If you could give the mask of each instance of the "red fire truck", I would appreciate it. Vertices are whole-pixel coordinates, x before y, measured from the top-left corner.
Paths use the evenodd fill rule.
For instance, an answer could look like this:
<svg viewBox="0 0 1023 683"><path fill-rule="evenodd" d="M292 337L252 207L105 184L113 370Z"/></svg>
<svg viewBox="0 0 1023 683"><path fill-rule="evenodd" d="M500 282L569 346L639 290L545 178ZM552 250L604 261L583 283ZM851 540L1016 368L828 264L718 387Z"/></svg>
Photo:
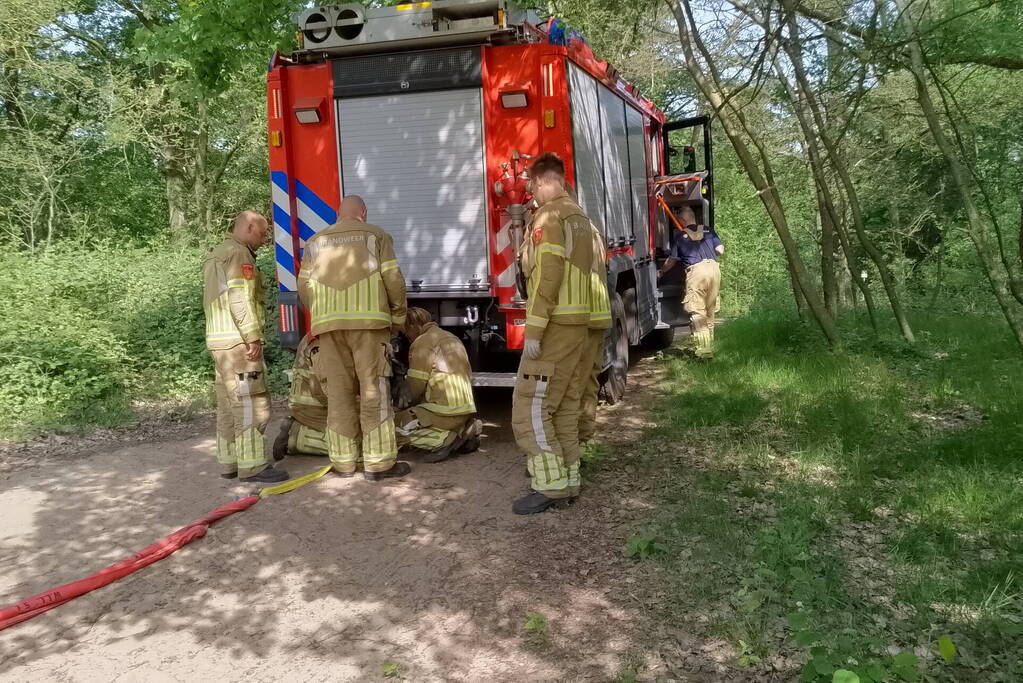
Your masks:
<svg viewBox="0 0 1023 683"><path fill-rule="evenodd" d="M393 235L399 264L407 280L409 303L431 310L440 325L465 339L478 385L512 385L517 354L524 344L525 302L518 293L516 252L528 217L526 184L529 159L548 150L561 155L584 211L606 235L614 323L607 340L603 386L609 401L619 400L624 392L630 346L645 340L663 347L671 343L673 327L687 322L679 304L680 273L676 272L659 291L655 269L668 244L670 227L655 199L656 182L667 172L669 131L702 126L706 169L697 172L691 148L686 148L690 174L683 179L684 197L710 223L710 140L705 118L667 124L664 114L559 23L543 21L503 0L435 0L374 9L355 4L314 7L297 17L300 47L288 56L274 54L268 74L269 152L282 343L294 349L307 325L297 301L296 282L304 241L334 222L341 195L358 194L367 201L370 220Z"/></svg>

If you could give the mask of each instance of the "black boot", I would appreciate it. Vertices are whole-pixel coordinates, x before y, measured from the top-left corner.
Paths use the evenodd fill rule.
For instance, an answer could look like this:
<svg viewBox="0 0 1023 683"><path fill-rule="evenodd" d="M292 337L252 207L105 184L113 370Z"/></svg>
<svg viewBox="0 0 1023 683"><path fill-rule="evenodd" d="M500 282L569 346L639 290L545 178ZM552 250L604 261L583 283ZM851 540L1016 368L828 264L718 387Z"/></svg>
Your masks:
<svg viewBox="0 0 1023 683"><path fill-rule="evenodd" d="M266 483L270 484L283 482L290 478L286 470L274 467L271 465L253 476L239 478L241 482Z"/></svg>
<svg viewBox="0 0 1023 683"><path fill-rule="evenodd" d="M220 477L226 479L234 479L238 477L238 473L236 470L232 472L225 472L220 474Z"/></svg>
<svg viewBox="0 0 1023 683"><path fill-rule="evenodd" d="M272 453L274 461L282 461L288 454L288 445L290 434L290 430L293 424L294 419L290 417L283 422L279 433L273 444Z"/></svg>
<svg viewBox="0 0 1023 683"><path fill-rule="evenodd" d="M456 438L451 443L436 450L427 452L423 457L423 461L429 463L438 463L461 451L459 450L465 442L466 438Z"/></svg>
<svg viewBox="0 0 1023 683"><path fill-rule="evenodd" d="M536 514L544 511L556 503L558 499L552 499L537 491L531 491L528 495L515 501L513 505L513 512L518 515L527 515Z"/></svg>
<svg viewBox="0 0 1023 683"><path fill-rule="evenodd" d="M465 436L465 440L457 450L457 454L466 454L476 452L480 447L483 424L481 420L476 419L467 432Z"/></svg>
<svg viewBox="0 0 1023 683"><path fill-rule="evenodd" d="M411 468L409 464L405 462L396 462L390 469L380 472L364 472L364 479L371 481L378 481L390 478L398 478L403 477L411 472Z"/></svg>

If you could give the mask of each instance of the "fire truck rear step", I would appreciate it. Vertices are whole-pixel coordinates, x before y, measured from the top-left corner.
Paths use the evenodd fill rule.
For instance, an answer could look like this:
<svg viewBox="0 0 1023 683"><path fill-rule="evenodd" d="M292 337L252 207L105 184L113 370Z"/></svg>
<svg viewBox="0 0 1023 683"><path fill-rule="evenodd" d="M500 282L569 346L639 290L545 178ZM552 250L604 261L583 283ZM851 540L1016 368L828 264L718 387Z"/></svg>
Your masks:
<svg viewBox="0 0 1023 683"><path fill-rule="evenodd" d="M472 381L473 387L514 387L516 379L516 373L486 372L474 372Z"/></svg>

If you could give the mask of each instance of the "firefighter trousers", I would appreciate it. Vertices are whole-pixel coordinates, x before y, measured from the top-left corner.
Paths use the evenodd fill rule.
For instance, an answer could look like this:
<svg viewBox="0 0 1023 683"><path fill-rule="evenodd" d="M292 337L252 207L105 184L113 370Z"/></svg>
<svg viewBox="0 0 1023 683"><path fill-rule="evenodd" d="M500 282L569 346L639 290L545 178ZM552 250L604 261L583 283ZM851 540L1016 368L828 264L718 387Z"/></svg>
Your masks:
<svg viewBox="0 0 1023 683"><path fill-rule="evenodd" d="M706 259L686 270L686 291L683 308L690 314L692 331L695 342L697 356L712 359L714 351L714 324L715 314L719 306L720 268L716 260Z"/></svg>
<svg viewBox="0 0 1023 683"><path fill-rule="evenodd" d="M330 459L336 472L354 472L361 461L366 472L384 472L394 465L397 453L393 414L390 398L390 332L387 328L374 330L335 330L319 335L319 351L313 358L314 370L319 377L327 397L326 441Z"/></svg>
<svg viewBox="0 0 1023 683"><path fill-rule="evenodd" d="M302 455L325 456L329 454L325 431L321 429L317 429L303 424L296 419L290 426L288 441L288 450L290 454Z"/></svg>
<svg viewBox="0 0 1023 683"><path fill-rule="evenodd" d="M266 367L263 360L250 361L245 358L245 344L240 344L228 349L211 351L215 367L215 389L217 400L217 457L224 473L237 473L241 477L253 476L267 467L268 463L264 443L264 435L270 416L270 403L266 383Z"/></svg>
<svg viewBox="0 0 1023 683"><path fill-rule="evenodd" d="M604 341L607 331L603 329L590 329L586 338L583 363L590 363L592 369L586 380L586 385L583 390L580 406L580 415L578 433L578 439L580 443L585 443L593 438L596 426L596 413L598 404L599 384L599 376L603 368L603 357Z"/></svg>
<svg viewBox="0 0 1023 683"><path fill-rule="evenodd" d="M521 359L513 395L512 424L516 442L527 452L527 464L533 489L551 498L565 498L577 495L580 489L579 458L580 452L578 436L581 397L592 371L593 360L585 350L589 330L586 325L566 325L550 322L543 335L540 358L536 360Z"/></svg>
<svg viewBox="0 0 1023 683"><path fill-rule="evenodd" d="M466 431L474 422L475 414L459 415L440 415L421 407L414 407L399 413L395 419L398 448L411 447L426 451L433 451L449 445Z"/></svg>

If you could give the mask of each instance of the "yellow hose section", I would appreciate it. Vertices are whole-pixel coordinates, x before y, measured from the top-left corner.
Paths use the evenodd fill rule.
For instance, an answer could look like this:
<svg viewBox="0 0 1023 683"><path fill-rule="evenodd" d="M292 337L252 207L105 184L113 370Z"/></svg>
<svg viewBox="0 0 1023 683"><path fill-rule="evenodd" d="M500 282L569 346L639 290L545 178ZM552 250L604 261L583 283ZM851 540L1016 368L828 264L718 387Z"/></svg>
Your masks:
<svg viewBox="0 0 1023 683"><path fill-rule="evenodd" d="M328 465L316 471L298 478L287 481L277 485L262 488L258 494L260 498L264 498L268 496L286 493L312 482L322 477L332 470L332 466Z"/></svg>

